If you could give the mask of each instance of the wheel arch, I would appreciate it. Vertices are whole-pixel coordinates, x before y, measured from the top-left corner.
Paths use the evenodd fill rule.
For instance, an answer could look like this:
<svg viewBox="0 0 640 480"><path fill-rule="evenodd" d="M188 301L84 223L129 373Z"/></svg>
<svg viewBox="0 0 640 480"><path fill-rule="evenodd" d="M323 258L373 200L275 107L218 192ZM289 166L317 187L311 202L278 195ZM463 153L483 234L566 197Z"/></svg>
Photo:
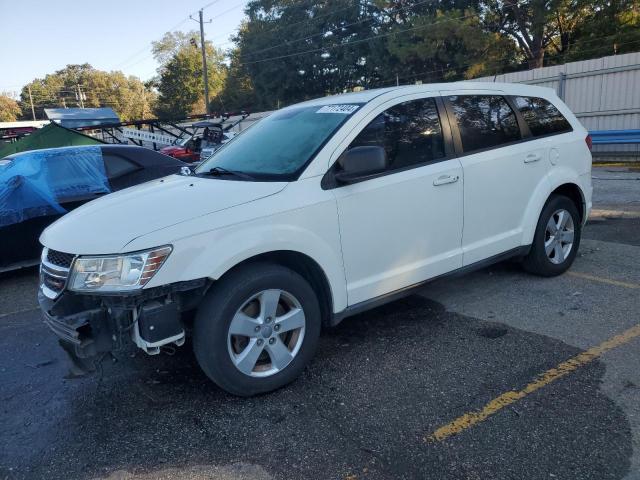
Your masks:
<svg viewBox="0 0 640 480"><path fill-rule="evenodd" d="M561 181L544 184L540 184L532 197L524 217L522 245L530 245L533 241L534 234L542 211L552 195L557 194L566 196L575 204L577 209L580 214L580 221L583 225L586 213L586 201L584 193L579 185L572 180L566 179Z"/></svg>
<svg viewBox="0 0 640 480"><path fill-rule="evenodd" d="M569 183L564 183L556 187L550 194L546 201L553 195L562 195L570 199L574 204L580 215L580 221L581 225L585 221L586 207L586 203L584 194L581 188L575 183L567 182Z"/></svg>
<svg viewBox="0 0 640 480"><path fill-rule="evenodd" d="M320 306L323 326L329 326L333 315L333 296L330 282L328 276L318 262L308 255L298 251L290 250L275 250L256 254L244 259L231 267L219 276L218 281L233 271L241 267L252 264L269 263L280 265L290 269L300 275L308 281L314 291L317 295Z"/></svg>

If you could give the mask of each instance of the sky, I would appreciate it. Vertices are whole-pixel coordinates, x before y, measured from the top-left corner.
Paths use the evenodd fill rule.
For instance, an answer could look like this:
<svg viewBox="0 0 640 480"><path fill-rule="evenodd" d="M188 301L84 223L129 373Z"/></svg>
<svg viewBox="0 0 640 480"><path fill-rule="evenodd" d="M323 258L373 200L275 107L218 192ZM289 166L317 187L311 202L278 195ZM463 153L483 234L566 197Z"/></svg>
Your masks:
<svg viewBox="0 0 640 480"><path fill-rule="evenodd" d="M95 68L108 71L119 70L146 80L154 76L157 64L151 55L151 42L161 38L164 32L178 30L186 31L199 29L198 23L187 18L192 14L197 18L197 11L204 6L204 20L214 20L204 26L206 39L223 49L230 47L229 37L235 32L243 19L245 0L110 0L103 2L92 0L0 0L0 92L8 92L13 95L17 94L26 83L63 68L68 64L90 63Z"/></svg>

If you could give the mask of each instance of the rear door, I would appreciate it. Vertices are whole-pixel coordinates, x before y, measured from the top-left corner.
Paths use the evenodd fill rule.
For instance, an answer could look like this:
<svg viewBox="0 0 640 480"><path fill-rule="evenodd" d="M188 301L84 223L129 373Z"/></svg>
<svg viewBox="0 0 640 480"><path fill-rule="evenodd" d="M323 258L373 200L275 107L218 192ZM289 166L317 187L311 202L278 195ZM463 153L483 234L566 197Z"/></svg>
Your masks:
<svg viewBox="0 0 640 480"><path fill-rule="evenodd" d="M454 140L464 173L464 226L462 242L463 264L468 265L519 247L522 243L525 212L538 185L546 179L548 168L548 148L529 142L530 134L521 117L517 114L510 99L496 92L472 92L467 90L458 92L453 91L443 92L443 98L449 114Z"/></svg>

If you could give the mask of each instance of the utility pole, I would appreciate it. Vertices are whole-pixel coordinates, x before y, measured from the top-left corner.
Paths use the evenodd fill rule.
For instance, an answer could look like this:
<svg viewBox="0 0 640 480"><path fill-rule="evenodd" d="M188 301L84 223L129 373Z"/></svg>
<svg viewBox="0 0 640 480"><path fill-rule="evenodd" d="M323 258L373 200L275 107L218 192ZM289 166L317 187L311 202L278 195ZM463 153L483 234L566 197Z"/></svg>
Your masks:
<svg viewBox="0 0 640 480"><path fill-rule="evenodd" d="M206 53L204 31L204 23L211 23L212 19L206 22L203 21L203 9L199 9L199 20L195 20L190 16L192 20L199 22L200 30L201 47L202 55L203 75L204 85L205 105L206 113L210 114L209 99L208 74L207 68Z"/></svg>
<svg viewBox="0 0 640 480"><path fill-rule="evenodd" d="M76 85L77 89L77 97L79 101L80 108L84 108L84 100L83 95L84 95L79 84Z"/></svg>
<svg viewBox="0 0 640 480"><path fill-rule="evenodd" d="M33 120L34 120L35 122L36 118L33 101L32 97L31 88L29 84L28 87L28 91L31 108Z"/></svg>

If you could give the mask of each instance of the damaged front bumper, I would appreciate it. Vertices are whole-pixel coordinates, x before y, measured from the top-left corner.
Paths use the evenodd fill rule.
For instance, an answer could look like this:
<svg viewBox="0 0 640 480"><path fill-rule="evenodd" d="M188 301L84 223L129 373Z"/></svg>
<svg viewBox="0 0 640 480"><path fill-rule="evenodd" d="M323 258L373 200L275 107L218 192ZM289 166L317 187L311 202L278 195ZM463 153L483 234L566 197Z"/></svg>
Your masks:
<svg viewBox="0 0 640 480"><path fill-rule="evenodd" d="M64 290L55 299L46 294L46 285L41 286L38 296L44 322L59 339L60 344L69 355L75 367L85 372L92 370L96 360L108 353L124 350L133 344L151 355L158 354L161 347L169 344L182 345L185 339L185 318L189 312L195 309L209 286L205 279L201 279L116 295L95 295L81 294Z"/></svg>

